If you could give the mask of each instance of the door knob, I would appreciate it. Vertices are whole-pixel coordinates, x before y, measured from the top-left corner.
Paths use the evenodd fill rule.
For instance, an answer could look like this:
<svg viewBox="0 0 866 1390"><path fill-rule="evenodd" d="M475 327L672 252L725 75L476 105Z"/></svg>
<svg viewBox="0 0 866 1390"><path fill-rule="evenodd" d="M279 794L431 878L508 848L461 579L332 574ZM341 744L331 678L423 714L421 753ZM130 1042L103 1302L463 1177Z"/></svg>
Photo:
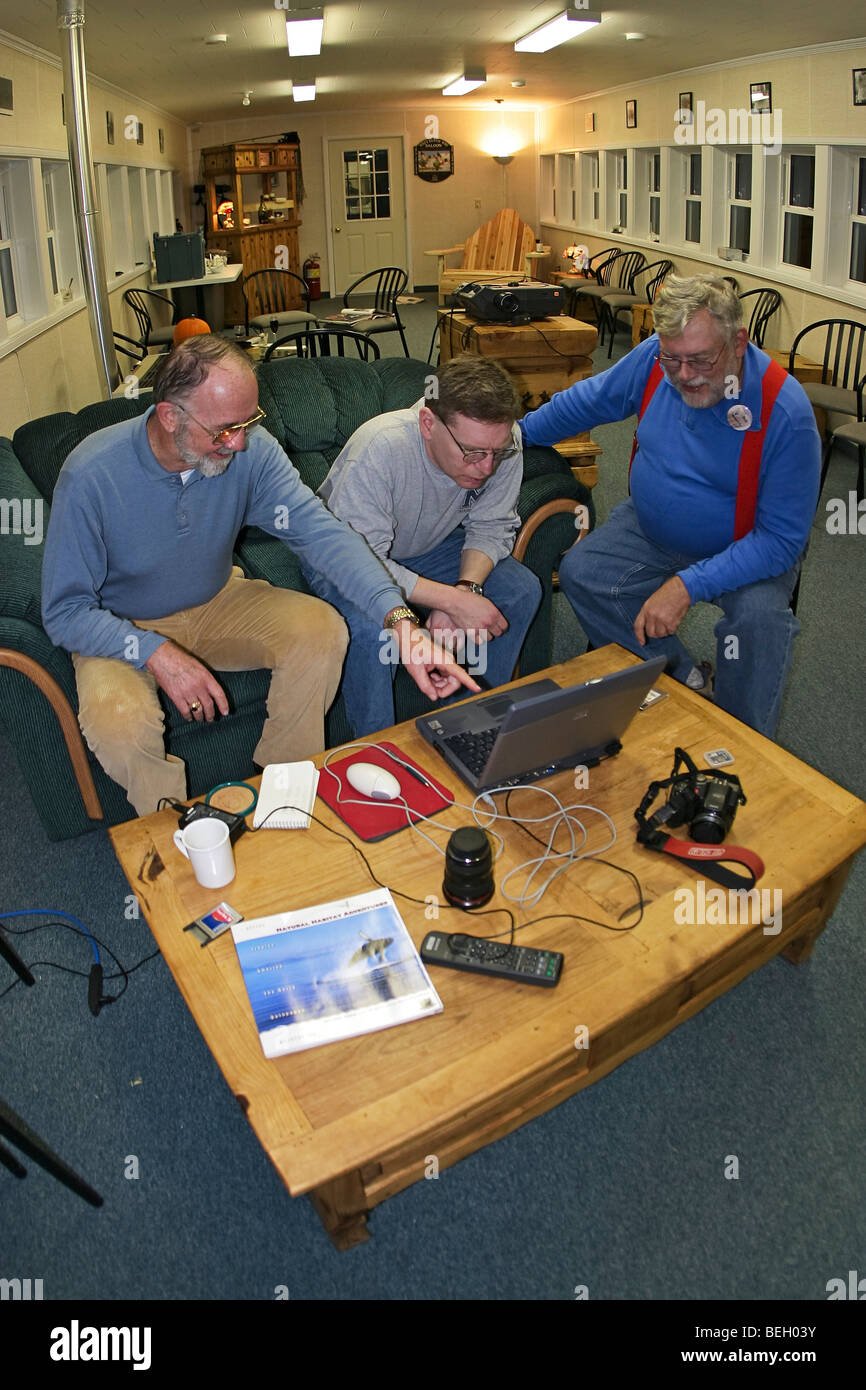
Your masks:
<svg viewBox="0 0 866 1390"><path fill-rule="evenodd" d="M335 233L340 233L342 229L340 228L342 227L336 227L333 229Z"/></svg>

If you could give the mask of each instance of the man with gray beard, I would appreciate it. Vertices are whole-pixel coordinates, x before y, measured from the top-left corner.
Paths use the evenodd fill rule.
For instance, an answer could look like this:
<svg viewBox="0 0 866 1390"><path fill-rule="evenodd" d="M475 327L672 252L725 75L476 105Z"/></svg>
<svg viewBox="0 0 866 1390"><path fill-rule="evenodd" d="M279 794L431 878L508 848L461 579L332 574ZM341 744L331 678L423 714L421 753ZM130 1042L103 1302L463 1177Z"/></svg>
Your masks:
<svg viewBox="0 0 866 1390"><path fill-rule="evenodd" d="M309 595L246 579L231 559L239 529L254 525L276 536L323 573L380 627L392 630L409 675L432 701L478 685L410 614L401 591L361 536L335 517L305 485L276 440L262 429L256 377L245 355L234 344L211 334L188 339L169 355L156 383L151 410L90 435L70 453L59 476L52 503L43 568L43 622L51 641L72 653L79 698L79 723L90 748L141 816L156 809L161 798L186 797L185 766L165 750L160 688L188 721L205 722L228 713L228 700L211 670L270 669L269 713L253 758L260 765L306 759L324 747L324 716L337 690L348 639L344 623L333 607Z"/></svg>

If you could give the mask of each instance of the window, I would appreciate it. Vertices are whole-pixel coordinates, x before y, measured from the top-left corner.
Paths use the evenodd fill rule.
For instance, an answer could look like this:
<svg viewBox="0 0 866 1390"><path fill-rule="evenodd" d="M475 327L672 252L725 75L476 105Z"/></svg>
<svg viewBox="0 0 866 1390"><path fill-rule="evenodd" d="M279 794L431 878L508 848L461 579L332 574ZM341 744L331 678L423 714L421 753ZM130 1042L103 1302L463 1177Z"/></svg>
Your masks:
<svg viewBox="0 0 866 1390"><path fill-rule="evenodd" d="M850 279L862 283L866 283L866 156L858 156L854 162L854 170L853 211L851 229L849 271Z"/></svg>
<svg viewBox="0 0 866 1390"><path fill-rule="evenodd" d="M582 223L595 227L599 226L600 212L599 158L597 153L581 153L579 165L580 185L580 215Z"/></svg>
<svg viewBox="0 0 866 1390"><path fill-rule="evenodd" d="M81 292L81 281L75 233L75 223L69 167L66 161L42 160L41 165L51 294L58 302L78 296Z"/></svg>
<svg viewBox="0 0 866 1390"><path fill-rule="evenodd" d="M702 195L702 153L698 151L686 155L685 182L686 186L684 240L693 243L700 243L701 239Z"/></svg>
<svg viewBox="0 0 866 1390"><path fill-rule="evenodd" d="M751 247L752 153L750 149L732 153L729 157L729 220L728 245L733 248L737 248L748 254Z"/></svg>
<svg viewBox="0 0 866 1390"><path fill-rule="evenodd" d="M16 287L17 273L16 256L13 238L12 205L11 189L8 176L8 165L0 165L0 285L2 289L3 310L9 327L9 321L17 318L19 313L18 297Z"/></svg>
<svg viewBox="0 0 866 1390"><path fill-rule="evenodd" d="M649 195L649 227L650 235L658 239L660 232L661 189L661 157L660 152L655 152L650 155L649 162L649 177L648 181Z"/></svg>
<svg viewBox="0 0 866 1390"><path fill-rule="evenodd" d="M557 155L556 160L557 170L556 197L557 217L560 222L575 224L577 219L576 194L574 185L575 157L571 153Z"/></svg>
<svg viewBox="0 0 866 1390"><path fill-rule="evenodd" d="M0 320L5 324L5 332L13 332L47 312L48 280L43 281L43 245L38 238L33 178L38 171L38 161L25 158L13 158L0 161L0 309Z"/></svg>
<svg viewBox="0 0 866 1390"><path fill-rule="evenodd" d="M785 157L783 168L783 183L782 200L783 224L782 261L787 264L811 270L814 222L815 178L815 156L791 153Z"/></svg>
<svg viewBox="0 0 866 1390"><path fill-rule="evenodd" d="M610 191L607 196L608 206L608 225L612 231L624 231L628 228L629 206L628 183L628 165L627 152L611 152L607 155L608 163L608 187Z"/></svg>
<svg viewBox="0 0 866 1390"><path fill-rule="evenodd" d="M542 155L540 159L540 206L541 218L545 220L554 220L556 215L555 160L555 155Z"/></svg>
<svg viewBox="0 0 866 1390"><path fill-rule="evenodd" d="M345 217L348 221L388 219L391 214L390 208L391 198L389 160L389 151L385 148L373 150L344 151L344 177Z"/></svg>

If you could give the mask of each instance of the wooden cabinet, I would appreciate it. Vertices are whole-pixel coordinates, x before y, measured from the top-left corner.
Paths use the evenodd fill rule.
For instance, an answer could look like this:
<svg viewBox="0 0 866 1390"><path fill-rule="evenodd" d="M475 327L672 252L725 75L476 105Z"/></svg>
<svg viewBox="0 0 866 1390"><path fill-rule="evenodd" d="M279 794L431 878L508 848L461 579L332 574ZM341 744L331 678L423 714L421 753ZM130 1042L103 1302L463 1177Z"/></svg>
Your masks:
<svg viewBox="0 0 866 1390"><path fill-rule="evenodd" d="M202 150L202 166L206 191L205 239L208 250L225 250L230 262L244 265L240 280L225 290L225 325L210 325L214 329L244 321L245 312L242 279L255 271L274 267L300 273L298 242L298 173L300 153L298 144L243 142ZM233 204L229 220L218 211L224 201ZM303 307L300 294L292 307ZM252 306L251 317L257 312L257 306Z"/></svg>

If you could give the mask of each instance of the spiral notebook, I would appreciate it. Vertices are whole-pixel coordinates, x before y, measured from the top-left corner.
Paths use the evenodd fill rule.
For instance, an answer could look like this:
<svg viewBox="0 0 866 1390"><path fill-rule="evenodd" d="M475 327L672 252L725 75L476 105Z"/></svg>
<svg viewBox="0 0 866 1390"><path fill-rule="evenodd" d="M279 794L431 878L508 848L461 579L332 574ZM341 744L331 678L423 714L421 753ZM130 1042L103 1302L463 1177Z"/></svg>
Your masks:
<svg viewBox="0 0 866 1390"><path fill-rule="evenodd" d="M253 828L307 829L318 786L319 772L311 760L292 763L266 765L263 772L260 790L253 821Z"/></svg>

